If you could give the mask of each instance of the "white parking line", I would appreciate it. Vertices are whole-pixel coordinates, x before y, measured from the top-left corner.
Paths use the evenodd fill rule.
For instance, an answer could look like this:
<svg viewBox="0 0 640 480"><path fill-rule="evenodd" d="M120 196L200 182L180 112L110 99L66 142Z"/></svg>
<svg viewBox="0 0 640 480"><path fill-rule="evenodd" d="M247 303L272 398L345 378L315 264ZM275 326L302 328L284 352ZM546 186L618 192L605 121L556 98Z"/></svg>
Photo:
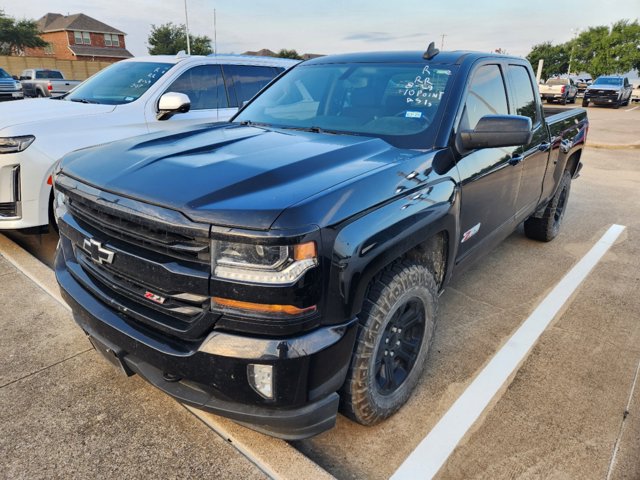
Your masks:
<svg viewBox="0 0 640 480"><path fill-rule="evenodd" d="M636 107L629 109L623 110L626 112L636 110L639 108L640 108L640 106L636 106Z"/></svg>
<svg viewBox="0 0 640 480"><path fill-rule="evenodd" d="M619 225L612 225L586 255L571 269L484 368L428 434L391 477L391 480L400 480L431 479L439 470L464 436L512 374L516 372L540 336L583 281L612 245L626 227Z"/></svg>

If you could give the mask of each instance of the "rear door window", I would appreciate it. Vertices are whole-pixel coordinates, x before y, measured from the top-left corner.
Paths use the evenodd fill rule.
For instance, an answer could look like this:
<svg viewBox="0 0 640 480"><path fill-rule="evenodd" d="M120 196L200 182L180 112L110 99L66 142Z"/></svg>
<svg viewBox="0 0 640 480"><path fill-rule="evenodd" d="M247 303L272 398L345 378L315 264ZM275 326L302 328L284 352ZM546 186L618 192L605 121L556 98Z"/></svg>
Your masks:
<svg viewBox="0 0 640 480"><path fill-rule="evenodd" d="M513 91L514 114L530 117L534 126L540 120L533 88L530 77L527 70L524 66L516 65L509 65L508 70L508 74L510 78Z"/></svg>
<svg viewBox="0 0 640 480"><path fill-rule="evenodd" d="M242 107L244 103L252 98L265 86L274 78L284 70L283 68L266 66L238 65L224 65L223 68L229 92L230 102L230 107Z"/></svg>

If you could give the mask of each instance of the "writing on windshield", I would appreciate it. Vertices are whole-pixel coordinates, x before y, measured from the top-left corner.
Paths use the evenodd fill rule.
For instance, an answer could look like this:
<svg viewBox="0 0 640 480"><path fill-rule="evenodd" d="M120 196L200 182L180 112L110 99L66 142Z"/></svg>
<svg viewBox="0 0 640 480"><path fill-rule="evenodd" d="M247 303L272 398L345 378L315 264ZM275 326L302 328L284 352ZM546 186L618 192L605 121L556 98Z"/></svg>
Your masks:
<svg viewBox="0 0 640 480"><path fill-rule="evenodd" d="M451 69L425 64L355 63L351 64L319 64L303 65L295 68L264 92L236 117L234 121L260 123L279 127L380 136L390 140L421 135L429 129L437 115L451 75Z"/></svg>

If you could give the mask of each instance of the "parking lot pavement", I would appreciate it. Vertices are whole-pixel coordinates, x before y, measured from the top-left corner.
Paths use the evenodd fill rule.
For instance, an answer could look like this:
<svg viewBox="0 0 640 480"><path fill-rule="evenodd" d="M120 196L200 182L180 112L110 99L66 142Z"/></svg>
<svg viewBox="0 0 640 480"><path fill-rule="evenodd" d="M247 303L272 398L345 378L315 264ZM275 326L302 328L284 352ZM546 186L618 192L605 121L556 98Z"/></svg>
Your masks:
<svg viewBox="0 0 640 480"><path fill-rule="evenodd" d="M609 148L623 145L627 146L632 145L640 149L640 139L638 123L640 120L640 105L630 103L629 106L614 109L610 107L590 105L586 108L590 122L590 127L588 137L588 143L593 147L600 146ZM580 107L580 100L578 100L576 105L566 106L544 104L544 108L556 108L563 109Z"/></svg>
<svg viewBox="0 0 640 480"><path fill-rule="evenodd" d="M2 478L84 478L117 476L122 478L179 477L258 479L266 478L265 474L183 407L166 396L161 395L139 378L126 379L100 358L70 319L68 311L0 256L0 324L3 334L0 338L0 402Z"/></svg>

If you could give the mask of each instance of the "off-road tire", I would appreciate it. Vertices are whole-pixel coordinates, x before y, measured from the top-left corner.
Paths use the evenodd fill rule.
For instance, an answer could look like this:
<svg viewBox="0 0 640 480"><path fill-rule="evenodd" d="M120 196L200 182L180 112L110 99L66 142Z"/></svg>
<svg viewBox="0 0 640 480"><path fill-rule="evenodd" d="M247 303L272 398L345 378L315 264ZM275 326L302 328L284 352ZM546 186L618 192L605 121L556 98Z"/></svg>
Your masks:
<svg viewBox="0 0 640 480"><path fill-rule="evenodd" d="M541 218L531 217L524 221L524 232L527 237L536 240L547 242L551 241L558 235L566 209L571 187L571 175L569 171L564 171L562 178L554 196L550 199L546 206Z"/></svg>
<svg viewBox="0 0 640 480"><path fill-rule="evenodd" d="M396 262L384 270L372 284L360 314L356 344L345 382L341 390L341 409L344 414L362 425L373 425L391 416L408 400L419 379L428 355L435 334L437 302L437 289L433 274L426 266L406 260ZM389 369L393 369L393 382L387 382ZM415 313L413 320L403 320ZM396 386L397 378L401 379Z"/></svg>

